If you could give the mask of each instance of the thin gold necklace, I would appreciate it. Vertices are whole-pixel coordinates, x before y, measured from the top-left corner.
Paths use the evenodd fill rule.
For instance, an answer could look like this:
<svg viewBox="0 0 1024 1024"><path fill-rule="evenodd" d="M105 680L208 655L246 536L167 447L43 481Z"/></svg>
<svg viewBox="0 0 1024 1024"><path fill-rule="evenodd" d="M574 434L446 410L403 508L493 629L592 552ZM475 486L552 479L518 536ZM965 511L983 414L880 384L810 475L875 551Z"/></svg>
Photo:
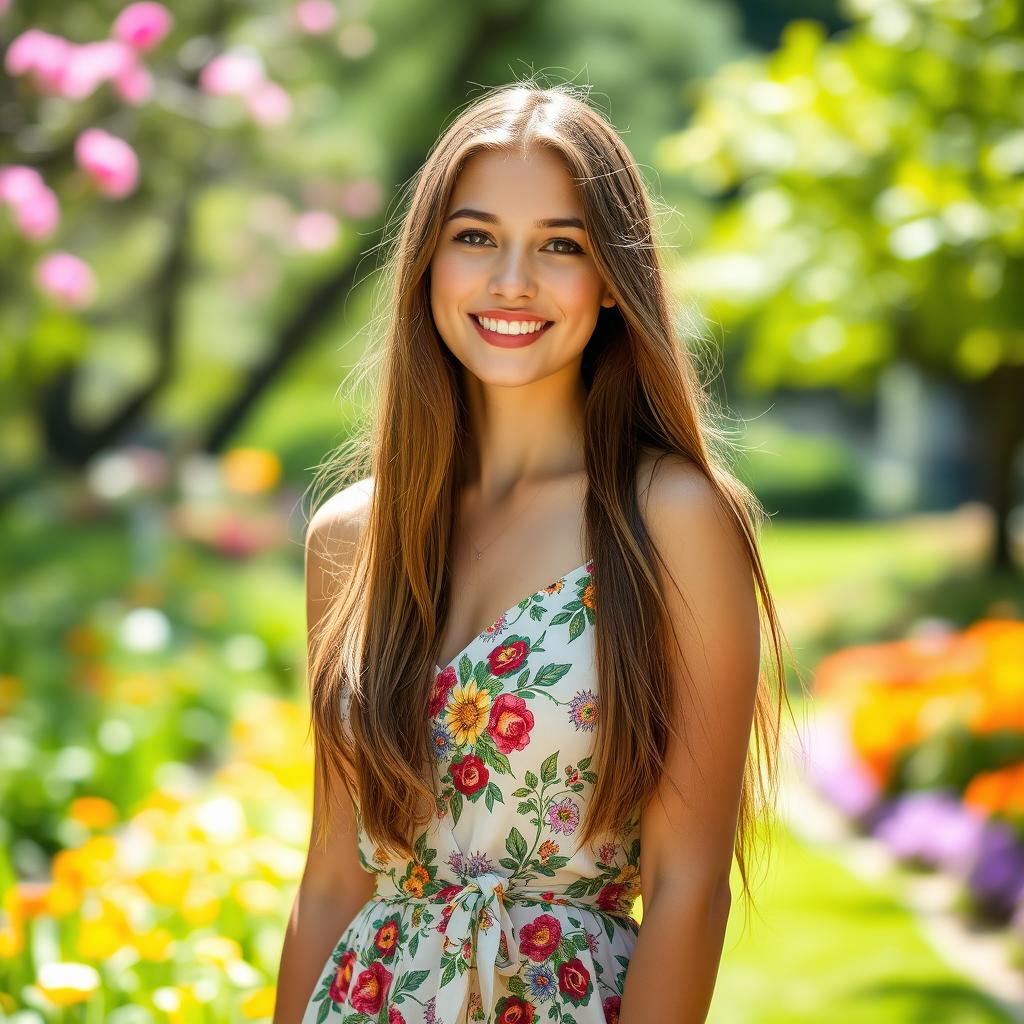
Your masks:
<svg viewBox="0 0 1024 1024"><path fill-rule="evenodd" d="M474 562L481 559L483 552L493 545L494 542L504 534L512 523L509 523L504 529L499 532L497 536L493 538L491 542L480 548L475 545L472 540L470 542L475 554ZM539 494L539 490L537 495L533 499L528 506L533 504ZM518 517L511 520L514 523Z"/></svg>

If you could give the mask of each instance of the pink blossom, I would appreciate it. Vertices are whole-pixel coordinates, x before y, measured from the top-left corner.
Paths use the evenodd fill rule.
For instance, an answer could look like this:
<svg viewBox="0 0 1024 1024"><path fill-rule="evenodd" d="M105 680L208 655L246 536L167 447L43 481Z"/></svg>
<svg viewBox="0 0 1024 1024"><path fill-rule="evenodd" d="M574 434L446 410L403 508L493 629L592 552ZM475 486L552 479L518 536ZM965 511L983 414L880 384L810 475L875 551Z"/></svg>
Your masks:
<svg viewBox="0 0 1024 1024"><path fill-rule="evenodd" d="M259 85L247 98L247 107L252 117L261 124L272 127L285 122L290 118L292 110L291 96L279 85L271 81L266 81Z"/></svg>
<svg viewBox="0 0 1024 1024"><path fill-rule="evenodd" d="M25 31L12 41L5 54L5 68L12 77L32 73L41 90L53 93L59 90L61 78L74 45L64 38L33 28Z"/></svg>
<svg viewBox="0 0 1024 1024"><path fill-rule="evenodd" d="M66 308L82 308L91 302L95 293L95 280L91 268L83 261L70 253L59 251L44 258L37 266L35 275L38 285L48 294Z"/></svg>
<svg viewBox="0 0 1024 1024"><path fill-rule="evenodd" d="M173 26L174 19L169 10L163 4L149 0L128 4L119 14L112 27L112 35L139 52L145 52L160 43Z"/></svg>
<svg viewBox="0 0 1024 1024"><path fill-rule="evenodd" d="M234 52L226 52L215 57L200 71L199 82L200 88L213 95L246 95L257 88L264 80L262 64L257 58L244 53Z"/></svg>
<svg viewBox="0 0 1024 1024"><path fill-rule="evenodd" d="M52 236L58 225L60 217L59 203L56 194L48 187L44 185L42 189L28 199L14 207L15 220L23 236L34 241L44 240Z"/></svg>
<svg viewBox="0 0 1024 1024"><path fill-rule="evenodd" d="M135 52L118 40L108 39L72 47L58 85L60 93L69 99L83 99L92 94L99 85L108 80L129 72L136 64Z"/></svg>
<svg viewBox="0 0 1024 1024"><path fill-rule="evenodd" d="M41 240L51 236L59 223L60 211L56 194L47 186L38 172L33 168L21 165L0 166L0 202L6 202L11 206L17 226L23 236L31 240Z"/></svg>
<svg viewBox="0 0 1024 1024"><path fill-rule="evenodd" d="M382 191L378 182L372 178L366 177L353 180L344 186L341 204L342 212L354 218L364 218L372 215L379 209L382 199Z"/></svg>
<svg viewBox="0 0 1024 1024"><path fill-rule="evenodd" d="M17 205L32 197L42 189L46 187L43 178L36 169L24 165L8 165L0 167L0 201L6 202Z"/></svg>
<svg viewBox="0 0 1024 1024"><path fill-rule="evenodd" d="M123 198L135 190L138 180L138 158L129 144L99 128L91 128L81 133L75 143L75 156L78 163L89 175L103 194L112 198Z"/></svg>
<svg viewBox="0 0 1024 1024"><path fill-rule="evenodd" d="M146 102L151 98L153 90L153 82L152 77L146 68L137 62L131 67L125 70L114 79L114 87L121 99L132 105L140 105Z"/></svg>
<svg viewBox="0 0 1024 1024"><path fill-rule="evenodd" d="M294 243L297 247L306 251L321 251L331 248L337 240L339 232L338 220L326 210L309 210L298 215L293 226Z"/></svg>
<svg viewBox="0 0 1024 1024"><path fill-rule="evenodd" d="M300 0L292 11L295 22L302 31L314 35L321 35L329 31L334 25L337 19L337 11L331 0Z"/></svg>

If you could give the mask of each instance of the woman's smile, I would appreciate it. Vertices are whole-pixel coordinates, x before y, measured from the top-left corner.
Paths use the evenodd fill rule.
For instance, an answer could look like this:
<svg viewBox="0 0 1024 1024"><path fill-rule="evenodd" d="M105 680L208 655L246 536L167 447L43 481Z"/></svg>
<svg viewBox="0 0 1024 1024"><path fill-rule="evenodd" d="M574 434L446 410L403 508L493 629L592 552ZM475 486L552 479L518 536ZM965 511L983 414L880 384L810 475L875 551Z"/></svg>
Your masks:
<svg viewBox="0 0 1024 1024"><path fill-rule="evenodd" d="M480 335L490 344L503 348L522 348L530 345L548 330L554 323L534 320L508 320L486 317L480 318L475 314L469 314L469 318ZM499 326L504 327L504 331L497 329Z"/></svg>

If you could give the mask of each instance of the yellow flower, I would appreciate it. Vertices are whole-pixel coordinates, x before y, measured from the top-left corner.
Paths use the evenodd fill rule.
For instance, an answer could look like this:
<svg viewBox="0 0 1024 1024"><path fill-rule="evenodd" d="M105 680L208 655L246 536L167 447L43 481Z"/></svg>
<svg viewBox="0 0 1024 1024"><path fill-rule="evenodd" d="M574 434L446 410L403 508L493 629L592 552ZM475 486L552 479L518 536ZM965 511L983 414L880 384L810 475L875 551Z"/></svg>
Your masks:
<svg viewBox="0 0 1024 1024"><path fill-rule="evenodd" d="M488 690L478 688L476 680L472 678L465 686L455 685L446 708L445 722L458 746L475 743L480 733L486 725L491 702L491 696Z"/></svg>
<svg viewBox="0 0 1024 1024"><path fill-rule="evenodd" d="M274 986L267 986L252 991L241 1000L240 1008L244 1016L248 1019L268 1018L273 1016L276 992Z"/></svg>
<svg viewBox="0 0 1024 1024"><path fill-rule="evenodd" d="M198 940L195 944L194 950L196 959L201 962L225 968L230 962L240 959L242 954L241 948L237 942L231 938L219 936L209 936Z"/></svg>
<svg viewBox="0 0 1024 1024"><path fill-rule="evenodd" d="M108 827L114 824L117 819L117 810L111 802L101 797L91 796L83 796L74 800L69 807L69 817L90 829L96 829Z"/></svg>
<svg viewBox="0 0 1024 1024"><path fill-rule="evenodd" d="M66 1007L86 1002L99 987L101 978L95 968L87 964L71 962L52 962L40 967L37 978L38 988L51 1003L58 1007Z"/></svg>

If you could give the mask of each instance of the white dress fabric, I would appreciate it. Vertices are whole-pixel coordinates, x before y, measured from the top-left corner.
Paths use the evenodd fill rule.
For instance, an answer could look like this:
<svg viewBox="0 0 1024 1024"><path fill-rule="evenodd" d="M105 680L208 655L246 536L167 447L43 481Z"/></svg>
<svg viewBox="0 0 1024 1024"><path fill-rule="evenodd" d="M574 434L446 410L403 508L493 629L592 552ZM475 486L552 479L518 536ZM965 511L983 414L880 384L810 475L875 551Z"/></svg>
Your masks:
<svg viewBox="0 0 1024 1024"><path fill-rule="evenodd" d="M616 1024L628 964L639 928L631 910L639 889L640 847L637 822L593 845L579 846L576 837L598 781L590 763L601 703L595 676L593 637L596 604L592 561L588 561L508 609L444 667L438 666L425 720L435 752L437 815L416 841L414 861L394 860L375 848L358 821L362 867L376 875L376 893L344 927L308 1002L301 1024L461 1024L475 1020L489 1024Z"/></svg>

